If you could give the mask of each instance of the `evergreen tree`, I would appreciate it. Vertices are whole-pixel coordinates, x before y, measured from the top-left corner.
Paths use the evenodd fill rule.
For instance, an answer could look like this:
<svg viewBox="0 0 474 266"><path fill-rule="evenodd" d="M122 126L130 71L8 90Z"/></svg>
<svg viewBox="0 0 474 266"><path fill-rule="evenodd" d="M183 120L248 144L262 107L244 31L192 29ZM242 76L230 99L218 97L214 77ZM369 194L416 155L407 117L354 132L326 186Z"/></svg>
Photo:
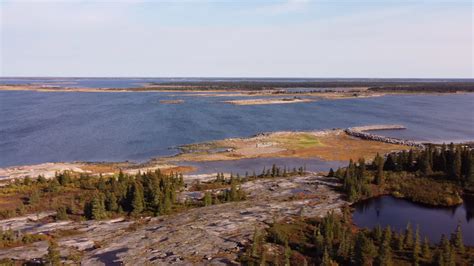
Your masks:
<svg viewBox="0 0 474 266"><path fill-rule="evenodd" d="M47 179L42 175L38 175L37 180L37 182L41 184L45 184L47 181Z"/></svg>
<svg viewBox="0 0 474 266"><path fill-rule="evenodd" d="M133 195L131 204L132 210L132 214L136 215L139 214L144 211L144 204L145 206L144 199L143 188L139 182L135 182L133 185L133 187L132 191Z"/></svg>
<svg viewBox="0 0 474 266"><path fill-rule="evenodd" d="M418 265L419 263L420 251L421 253L420 240L419 228L418 225L416 231L415 235L415 239L412 252L412 256L414 265Z"/></svg>
<svg viewBox="0 0 474 266"><path fill-rule="evenodd" d="M206 191L204 195L203 202L204 202L204 206L208 206L212 205L212 196L210 192Z"/></svg>
<svg viewBox="0 0 474 266"><path fill-rule="evenodd" d="M104 219L107 217L105 209L105 206L103 197L100 193L98 196L94 197L91 204L90 205L90 218L95 220L99 220Z"/></svg>
<svg viewBox="0 0 474 266"><path fill-rule="evenodd" d="M439 266L443 266L447 265L445 263L445 259L443 255L443 252L440 250L439 250L436 257L436 265Z"/></svg>
<svg viewBox="0 0 474 266"><path fill-rule="evenodd" d="M425 237L422 248L422 256L425 261L429 263L430 261L431 263L431 252L429 243L428 238Z"/></svg>
<svg viewBox="0 0 474 266"><path fill-rule="evenodd" d="M455 254L452 249L451 245L449 241L444 234L443 234L441 238L441 256L439 256L443 258L443 265L450 266L455 266L454 254Z"/></svg>
<svg viewBox="0 0 474 266"><path fill-rule="evenodd" d="M358 161L357 174L358 179L361 180L362 178L366 177L366 169L365 160L364 158L360 158Z"/></svg>
<svg viewBox="0 0 474 266"><path fill-rule="evenodd" d="M255 228L253 238L251 251L251 255L254 257L257 257L260 249L261 240L260 233L258 229L259 228Z"/></svg>
<svg viewBox="0 0 474 266"><path fill-rule="evenodd" d="M40 198L40 194L39 190L40 189L34 188L31 193L29 197L28 198L28 203L29 205L33 205L39 202Z"/></svg>
<svg viewBox="0 0 474 266"><path fill-rule="evenodd" d="M331 266L333 265L333 261L332 261L327 248L325 248L324 251L321 263L320 265L323 266Z"/></svg>
<svg viewBox="0 0 474 266"><path fill-rule="evenodd" d="M378 242L381 242L383 236L383 232L381 227L380 225L376 225L378 226L374 227L373 232L374 240Z"/></svg>
<svg viewBox="0 0 474 266"><path fill-rule="evenodd" d="M379 185L383 184L384 178L383 167L384 169L384 161L382 157L377 153L376 157L375 157L374 161L376 165L376 169L377 171L375 177L375 182L378 186Z"/></svg>
<svg viewBox="0 0 474 266"><path fill-rule="evenodd" d="M386 159L385 162L383 169L383 170L388 171L394 171L396 167L394 159L392 154L389 154Z"/></svg>
<svg viewBox="0 0 474 266"><path fill-rule="evenodd" d="M68 218L67 211L66 213L66 208L65 206L61 206L57 208L56 215L56 220L67 220Z"/></svg>
<svg viewBox="0 0 474 266"><path fill-rule="evenodd" d="M451 237L451 241L452 243L459 253L463 254L465 252L465 248L464 246L462 232L459 222L455 231L452 235Z"/></svg>
<svg viewBox="0 0 474 266"><path fill-rule="evenodd" d="M60 174L56 173L55 176L55 177L58 181L61 186L65 186L67 184L71 182L70 176L68 171L66 171Z"/></svg>
<svg viewBox="0 0 474 266"><path fill-rule="evenodd" d="M391 227L389 226L387 226L384 231L383 236L383 241L386 241L390 246L390 244L392 241L392 234Z"/></svg>
<svg viewBox="0 0 474 266"><path fill-rule="evenodd" d="M106 194L105 205L107 211L109 211L113 212L117 211L119 207L117 201L118 201L116 195L115 197L115 193L110 193L110 192Z"/></svg>
<svg viewBox="0 0 474 266"><path fill-rule="evenodd" d="M447 165L446 150L446 146L443 142L442 148L440 152L440 157L437 165L439 170L446 173L447 169Z"/></svg>
<svg viewBox="0 0 474 266"><path fill-rule="evenodd" d="M360 232L359 232L357 236L355 247L354 259L358 265L370 265L374 262L373 261L377 254L377 251L375 246L372 240L364 235L364 233Z"/></svg>
<svg viewBox="0 0 474 266"><path fill-rule="evenodd" d="M328 173L327 177L334 177L335 174L333 169L331 167Z"/></svg>
<svg viewBox="0 0 474 266"><path fill-rule="evenodd" d="M396 241L396 246L398 251L402 251L404 248L404 237L403 233L400 232L397 236Z"/></svg>
<svg viewBox="0 0 474 266"><path fill-rule="evenodd" d="M61 260L58 243L53 239L49 241L48 252L45 259L46 261L46 265L52 266L61 265Z"/></svg>
<svg viewBox="0 0 474 266"><path fill-rule="evenodd" d="M423 152L419 159L419 168L423 174L427 175L431 175L432 174L432 170L430 162L430 150L428 149L424 151Z"/></svg>
<svg viewBox="0 0 474 266"><path fill-rule="evenodd" d="M350 248L351 246L350 242L351 242L350 236L351 232L346 228L344 228L341 235L340 240L339 246L337 252L338 255L343 258L347 258L350 252Z"/></svg>
<svg viewBox="0 0 474 266"><path fill-rule="evenodd" d="M380 245L379 250L379 254L377 258L377 264L381 266L391 266L392 264L392 253L391 249L390 242L385 239L384 239L383 243Z"/></svg>
<svg viewBox="0 0 474 266"><path fill-rule="evenodd" d="M335 174L335 178L336 177L340 179L344 177L343 171L340 167L336 170Z"/></svg>
<svg viewBox="0 0 474 266"><path fill-rule="evenodd" d="M405 231L404 242L404 246L409 249L411 249L413 246L414 241L413 238L413 230L410 222L409 222L406 227Z"/></svg>
<svg viewBox="0 0 474 266"><path fill-rule="evenodd" d="M166 214L170 213L170 212L172 208L172 202L169 193L165 193L164 198L162 205L162 209L161 207L160 211L162 214Z"/></svg>
<svg viewBox="0 0 474 266"><path fill-rule="evenodd" d="M458 148L455 153L454 156L453 168L452 173L452 177L456 179L457 180L461 180L461 171L462 167L461 162L462 164L461 157L461 153Z"/></svg>
<svg viewBox="0 0 474 266"><path fill-rule="evenodd" d="M314 243L316 247L320 250L323 248L325 240L323 234L322 236L321 232L319 228L316 228L314 234Z"/></svg>

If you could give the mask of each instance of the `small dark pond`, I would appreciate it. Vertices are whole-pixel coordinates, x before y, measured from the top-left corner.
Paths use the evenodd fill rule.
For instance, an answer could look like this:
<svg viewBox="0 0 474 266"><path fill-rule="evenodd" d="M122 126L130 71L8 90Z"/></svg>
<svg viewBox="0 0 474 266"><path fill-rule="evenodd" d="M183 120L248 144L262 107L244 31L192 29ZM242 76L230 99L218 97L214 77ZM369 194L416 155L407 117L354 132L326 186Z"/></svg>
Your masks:
<svg viewBox="0 0 474 266"><path fill-rule="evenodd" d="M409 221L415 229L418 224L422 238L427 237L433 242L438 242L442 234L449 236L455 229L459 222L462 229L465 245L474 246L474 197L466 197L463 204L455 207L441 208L430 207L425 205L412 202L404 199L400 199L390 196L382 196L380 197L371 199L355 204L355 210L353 216L353 221L357 226L362 227L372 228L378 225L385 227L390 225L392 229L399 231L404 230Z"/></svg>

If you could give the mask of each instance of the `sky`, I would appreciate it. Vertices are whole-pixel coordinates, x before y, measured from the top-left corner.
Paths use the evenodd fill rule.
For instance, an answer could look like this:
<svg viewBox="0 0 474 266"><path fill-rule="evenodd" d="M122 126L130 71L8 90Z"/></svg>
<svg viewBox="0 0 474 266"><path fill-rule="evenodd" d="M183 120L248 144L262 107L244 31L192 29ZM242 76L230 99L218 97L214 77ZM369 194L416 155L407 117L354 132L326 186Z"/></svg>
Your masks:
<svg viewBox="0 0 474 266"><path fill-rule="evenodd" d="M0 0L0 76L101 77L286 77L339 78L474 78L473 5L471 0L433 1L399 0L269 0L265 1L251 0L242 1L232 0L179 0L157 1L123 0L81 1L77 0L43 1Z"/></svg>

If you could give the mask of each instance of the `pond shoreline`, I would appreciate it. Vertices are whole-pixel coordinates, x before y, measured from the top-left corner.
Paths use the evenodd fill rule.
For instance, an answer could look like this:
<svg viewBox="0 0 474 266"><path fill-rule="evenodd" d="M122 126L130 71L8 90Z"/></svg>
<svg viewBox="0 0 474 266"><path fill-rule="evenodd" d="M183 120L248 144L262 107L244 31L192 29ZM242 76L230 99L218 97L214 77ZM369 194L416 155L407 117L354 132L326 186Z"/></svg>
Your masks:
<svg viewBox="0 0 474 266"><path fill-rule="evenodd" d="M391 195L379 195L351 204L352 218L352 224L358 228L368 228L372 229L379 224L383 228L389 224L394 231L404 230L405 227L409 222L413 228L419 225L423 235L428 236L433 243L437 242L442 234L449 236L460 222L462 225L466 245L474 246L474 239L470 233L474 228L474 223L472 210L474 201L466 199L463 204L454 206L436 206L415 202L408 199L395 197Z"/></svg>

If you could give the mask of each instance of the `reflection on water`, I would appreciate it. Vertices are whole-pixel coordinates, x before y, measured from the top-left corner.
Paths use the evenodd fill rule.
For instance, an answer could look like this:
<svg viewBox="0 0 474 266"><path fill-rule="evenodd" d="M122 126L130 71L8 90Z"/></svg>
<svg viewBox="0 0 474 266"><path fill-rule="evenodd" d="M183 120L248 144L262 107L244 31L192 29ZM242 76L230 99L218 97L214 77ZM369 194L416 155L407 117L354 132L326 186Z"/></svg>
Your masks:
<svg viewBox="0 0 474 266"><path fill-rule="evenodd" d="M285 167L290 170L294 168L305 167L307 171L315 172L322 171L327 171L331 168L335 169L338 167L345 166L346 162L334 161L325 161L317 159L286 158L285 158L256 158L252 159L247 159L224 161L193 162L182 162L181 165L187 165L196 167L198 169L191 174L208 174L221 172L245 175L246 171L249 175L253 175L254 170L257 175L262 173L263 169L270 169L273 164L283 169Z"/></svg>
<svg viewBox="0 0 474 266"><path fill-rule="evenodd" d="M378 225L385 227L389 225L397 231L404 230L409 221L413 226L419 225L420 229L420 233L423 237L426 236L432 241L439 241L442 234L449 236L455 229L458 223L461 225L465 244L474 246L474 222L473 218L474 210L474 197L466 197L463 204L455 207L441 208L432 207L411 202L407 200L395 198L391 196L383 196L376 198L367 200L354 205L355 209L353 216L354 223L358 226L372 228Z"/></svg>

